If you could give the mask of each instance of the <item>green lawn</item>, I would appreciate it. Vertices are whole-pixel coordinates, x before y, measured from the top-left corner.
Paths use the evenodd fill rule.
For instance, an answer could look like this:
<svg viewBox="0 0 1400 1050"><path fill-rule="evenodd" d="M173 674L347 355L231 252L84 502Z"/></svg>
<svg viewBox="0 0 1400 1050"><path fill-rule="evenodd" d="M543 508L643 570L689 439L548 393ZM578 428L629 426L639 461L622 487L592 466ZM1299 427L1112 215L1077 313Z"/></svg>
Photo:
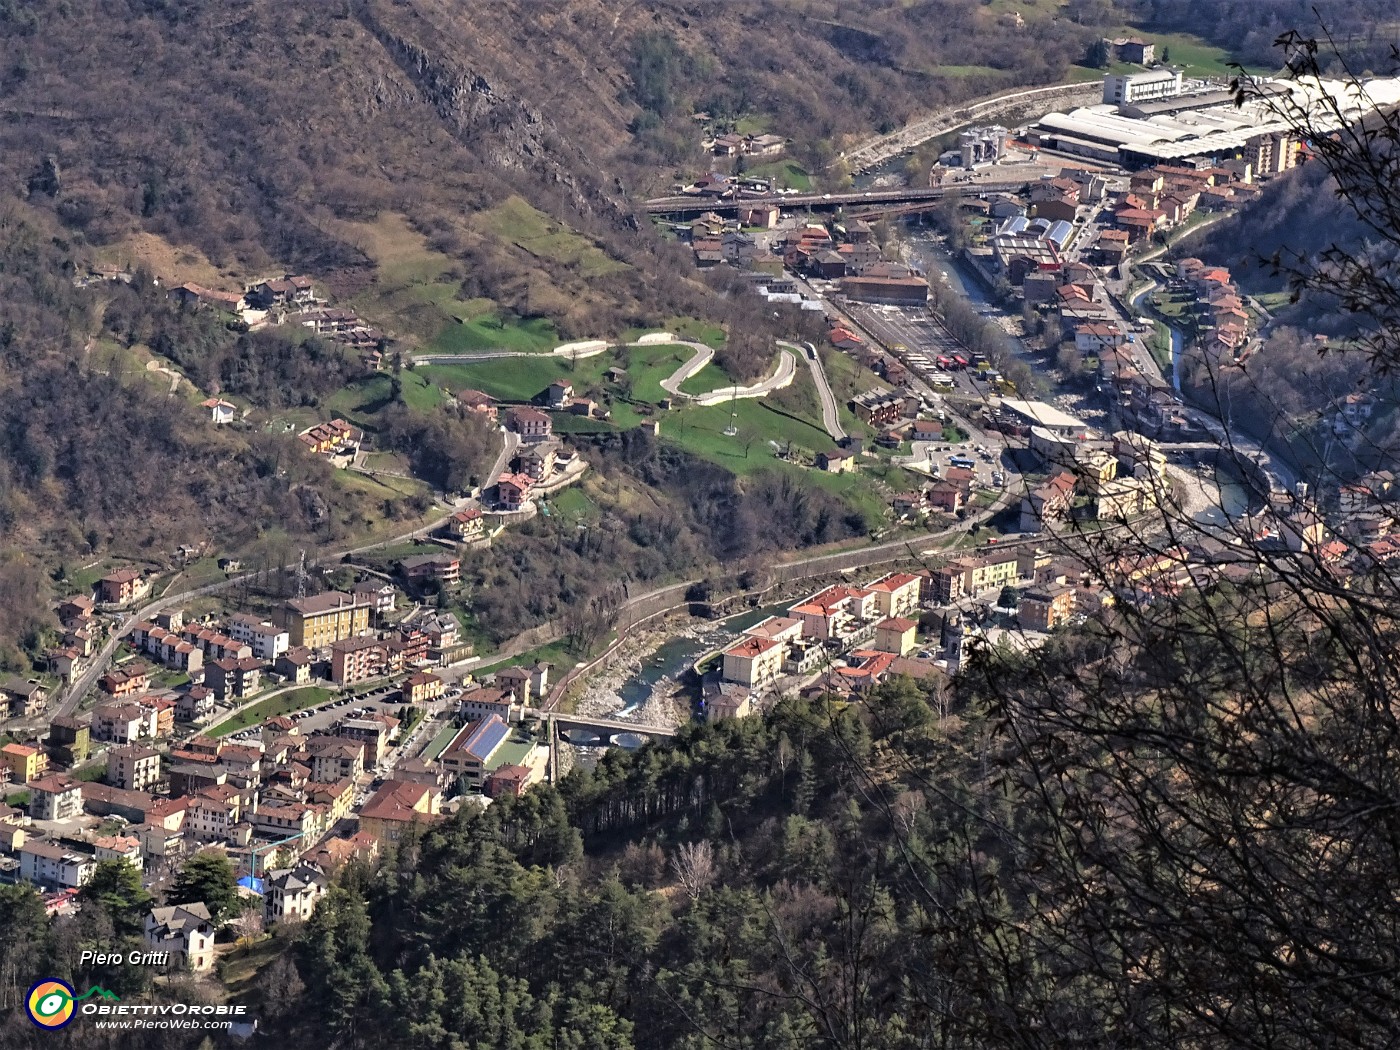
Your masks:
<svg viewBox="0 0 1400 1050"><path fill-rule="evenodd" d="M627 347L618 355L617 364L628 372L627 381L633 399L654 404L668 396L659 384L694 356L695 351L688 347L672 344L638 347Z"/></svg>
<svg viewBox="0 0 1400 1050"><path fill-rule="evenodd" d="M598 517L598 507L585 493L581 487L576 485L562 491L558 496L549 500L550 513L554 517L569 520L588 518L592 519Z"/></svg>
<svg viewBox="0 0 1400 1050"><path fill-rule="evenodd" d="M424 349L428 353L446 354L493 350L506 350L522 352L546 352L563 342L553 324L548 318L534 318L524 319L492 312L469 319L458 319L446 322Z"/></svg>
<svg viewBox="0 0 1400 1050"><path fill-rule="evenodd" d="M693 454L723 466L737 474L745 474L780 463L773 457L776 450L770 442L786 445L789 441L797 448L814 452L831 448L831 439L820 426L782 414L761 399L744 399L732 403L737 433L731 437L724 433L731 421L731 403L702 407L688 407L662 417L661 440L676 445Z"/></svg>
<svg viewBox="0 0 1400 1050"><path fill-rule="evenodd" d="M809 191L812 187L811 175L799 165L794 162L779 159L747 168L744 175L759 178L766 178L772 180L778 188L790 188L802 191Z"/></svg>
<svg viewBox="0 0 1400 1050"><path fill-rule="evenodd" d="M473 669L473 674L478 675L500 671L508 667L530 665L540 662L550 664L553 669L549 679L554 682L582 658L568 649L563 641L549 644L516 656L478 667Z"/></svg>
<svg viewBox="0 0 1400 1050"><path fill-rule="evenodd" d="M692 395L701 395L720 388L734 385L734 380L718 366L711 361L693 375L689 377L680 385L679 390Z"/></svg>
<svg viewBox="0 0 1400 1050"><path fill-rule="evenodd" d="M333 693L330 689L318 687L305 687L300 689L261 701L239 714L206 731L205 735L217 738L260 724L271 718L301 711L330 699Z"/></svg>
<svg viewBox="0 0 1400 1050"><path fill-rule="evenodd" d="M423 366L417 369L428 381L455 391L464 388L477 389L504 401L530 401L546 389L554 381L564 379L572 383L579 392L600 381L603 370L611 364L610 355L601 355L573 362L552 356L539 358L509 358L464 364Z"/></svg>
<svg viewBox="0 0 1400 1050"><path fill-rule="evenodd" d="M717 348L724 344L726 337L724 330L721 326L691 317L676 316L666 319L655 326L644 328L635 327L625 330L621 337L621 342L632 342L644 334L656 331L670 332L678 338L701 343Z"/></svg>
<svg viewBox="0 0 1400 1050"><path fill-rule="evenodd" d="M511 358L459 364L422 366L414 371L431 384L453 390L473 387L505 401L531 401L555 380L564 379L572 383L577 394L612 397L613 424L621 430L636 426L642 420L635 410L616 400L619 396L654 405L667 395L659 384L693 356L691 348L672 344L626 348L571 362L566 357ZM730 384L730 380L713 364L694 378L696 393ZM598 432L598 424L578 418L576 422L565 422L563 416L557 416L556 424L562 432ZM604 372L616 365L626 370L627 377L617 384L605 380Z"/></svg>
<svg viewBox="0 0 1400 1050"><path fill-rule="evenodd" d="M393 402L393 375L387 372L374 374L354 381L328 397L323 404L328 414L344 418L358 426L374 429L376 422L374 417ZM398 377L403 401L408 407L428 412L443 403L444 397L438 385L421 370L403 369Z"/></svg>
<svg viewBox="0 0 1400 1050"><path fill-rule="evenodd" d="M1204 77L1227 78L1237 73L1231 64L1233 60L1228 50L1208 43L1195 35L1178 33L1164 33L1133 26L1122 26L1105 32L1106 37L1139 36L1156 44L1156 58L1182 70L1187 77ZM1071 66L1070 80L1087 82L1099 79L1107 73L1128 73L1141 71L1144 67L1114 61L1107 70L1089 68L1081 65ZM1245 67L1251 73L1267 74L1273 71L1260 67Z"/></svg>
<svg viewBox="0 0 1400 1050"><path fill-rule="evenodd" d="M447 747L461 727L449 723L442 728L422 753L423 758L430 761L437 758Z"/></svg>
<svg viewBox="0 0 1400 1050"><path fill-rule="evenodd" d="M1272 311L1291 305L1292 301L1292 293L1286 290L1276 292L1262 293L1252 296L1265 308Z"/></svg>

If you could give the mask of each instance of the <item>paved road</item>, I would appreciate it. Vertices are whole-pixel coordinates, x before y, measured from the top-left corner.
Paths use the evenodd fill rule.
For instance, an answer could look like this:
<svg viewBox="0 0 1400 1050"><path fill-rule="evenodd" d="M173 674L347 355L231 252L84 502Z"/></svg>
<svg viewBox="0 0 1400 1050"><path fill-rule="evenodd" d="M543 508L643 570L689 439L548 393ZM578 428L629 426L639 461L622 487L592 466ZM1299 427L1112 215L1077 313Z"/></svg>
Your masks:
<svg viewBox="0 0 1400 1050"><path fill-rule="evenodd" d="M839 407L831 389L820 357L814 345L810 343L803 343L801 347L789 342L779 340L779 345L800 354L806 359L820 399L824 429L838 444L848 437L840 422Z"/></svg>
<svg viewBox="0 0 1400 1050"><path fill-rule="evenodd" d="M494 462L490 471L486 476L488 485L493 483L505 471L505 467L513 456L520 443L520 436L513 431L503 429L504 440L502 450Z"/></svg>
<svg viewBox="0 0 1400 1050"><path fill-rule="evenodd" d="M791 350L781 349L778 365L773 375L750 386L732 386L720 388L701 395L688 396L699 405L705 406L719 404L732 399L752 399L765 397L769 394L791 384L796 374L796 357Z"/></svg>
<svg viewBox="0 0 1400 1050"><path fill-rule="evenodd" d="M694 355L667 378L660 381L660 386L668 393L675 397L689 397L692 395L684 394L679 389L684 382L704 368L714 357L714 349L704 344L680 340L678 344L694 350Z"/></svg>
<svg viewBox="0 0 1400 1050"><path fill-rule="evenodd" d="M991 120L998 114L1038 100L1056 104L1084 104L1101 99L1101 84L1053 84L1052 85L1003 93L948 108L915 120L895 132L871 138L840 154L852 170L861 171L877 165L925 142L979 120Z"/></svg>
<svg viewBox="0 0 1400 1050"><path fill-rule="evenodd" d="M926 188L909 188L831 193L773 194L732 197L700 196L693 195L658 198L645 202L643 208L647 213L657 215L682 215L709 212L721 213L756 207L774 206L786 210L805 208L816 210L835 209L855 205L865 208L923 202L931 204L950 197L972 196L997 192L1019 192L1026 186L1028 180L1024 174L1014 177L1007 176L1013 169L1008 167L993 180L958 183Z"/></svg>

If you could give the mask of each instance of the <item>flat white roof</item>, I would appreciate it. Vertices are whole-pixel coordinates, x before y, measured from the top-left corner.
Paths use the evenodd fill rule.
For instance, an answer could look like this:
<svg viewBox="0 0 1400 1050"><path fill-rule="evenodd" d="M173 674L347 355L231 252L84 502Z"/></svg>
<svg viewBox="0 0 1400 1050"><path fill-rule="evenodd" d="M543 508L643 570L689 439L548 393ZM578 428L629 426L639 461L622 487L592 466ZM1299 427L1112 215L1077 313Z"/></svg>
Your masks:
<svg viewBox="0 0 1400 1050"><path fill-rule="evenodd" d="M1047 428L1059 430L1087 429L1087 424L1045 402L1013 399L1002 399L1001 403L1004 408L1035 423Z"/></svg>

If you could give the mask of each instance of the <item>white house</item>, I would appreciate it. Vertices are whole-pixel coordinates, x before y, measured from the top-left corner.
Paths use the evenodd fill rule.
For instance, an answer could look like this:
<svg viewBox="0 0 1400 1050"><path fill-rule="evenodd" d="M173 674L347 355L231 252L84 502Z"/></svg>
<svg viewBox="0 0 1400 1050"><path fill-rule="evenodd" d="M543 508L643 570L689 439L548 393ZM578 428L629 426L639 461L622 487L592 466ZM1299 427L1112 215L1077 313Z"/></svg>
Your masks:
<svg viewBox="0 0 1400 1050"><path fill-rule="evenodd" d="M155 908L146 916L144 934L145 943L151 950L168 952L172 963L186 966L196 972L204 972L213 968L215 930L209 911L202 902Z"/></svg>
<svg viewBox="0 0 1400 1050"><path fill-rule="evenodd" d="M202 407L210 410L212 422L218 426L232 422L235 418L237 409L234 404L217 398L210 398L200 403Z"/></svg>
<svg viewBox="0 0 1400 1050"><path fill-rule="evenodd" d="M51 842L39 840L28 840L20 848L20 879L38 886L67 889L81 887L90 879L95 868L95 862L92 857L65 849Z"/></svg>
<svg viewBox="0 0 1400 1050"><path fill-rule="evenodd" d="M317 902L326 892L327 879L323 871L315 864L303 863L294 868L275 870L268 874L265 881L265 914L268 922L279 922L309 919Z"/></svg>
<svg viewBox="0 0 1400 1050"><path fill-rule="evenodd" d="M273 661L290 647L290 635L287 630L269 621L247 614L236 614L228 620L228 634L234 641L250 646L254 657L262 660Z"/></svg>

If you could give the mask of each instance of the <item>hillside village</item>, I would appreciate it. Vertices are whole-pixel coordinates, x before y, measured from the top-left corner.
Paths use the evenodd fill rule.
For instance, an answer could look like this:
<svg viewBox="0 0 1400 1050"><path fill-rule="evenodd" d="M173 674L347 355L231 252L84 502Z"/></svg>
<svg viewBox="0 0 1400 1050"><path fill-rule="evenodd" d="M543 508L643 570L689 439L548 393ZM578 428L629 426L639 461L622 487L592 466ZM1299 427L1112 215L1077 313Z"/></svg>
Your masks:
<svg viewBox="0 0 1400 1050"><path fill-rule="evenodd" d="M535 349L416 355L365 318L317 293L317 279L288 273L226 292L186 282L166 292L182 309L214 311L249 330L284 326L338 345L376 379L416 380L428 411L456 411L485 424L501 444L491 471L446 498L441 522L402 541L364 550L321 576L286 572L177 607L151 607L171 576L127 558L54 606L62 634L35 671L0 681L9 722L0 755L0 880L41 886L50 913L66 912L102 860L123 860L155 889L201 850L225 854L268 925L308 919L341 865L389 852L456 810L522 794L559 773L555 717L574 669L554 666L536 642L484 652L466 580L472 561L508 528L555 512L564 489L585 483L589 438L632 431L741 472L767 466L860 501L866 531L921 542L917 563L856 584L847 568L699 659L686 683L696 717L717 720L758 715L785 694L832 695L854 702L893 676L936 681L956 674L975 645L1040 646L1053 632L1116 603L1150 604L1260 574L1257 550L1310 554L1338 584L1400 556L1395 477L1384 469L1321 491L1279 485L1265 462L1254 464L1271 498L1240 518L1246 538L1201 534L1156 553L1095 566L1047 540L1178 512L1195 457L1219 453L1216 433L1182 399L1157 324L1179 327L1211 366L1236 367L1260 349L1269 317L1220 266L1144 254L1260 193L1258 181L1286 172L1307 151L1276 129L1243 135L1237 157L1142 154L1128 124L1220 107L1219 90L1183 91L1180 73L1109 76L1103 111L1040 121L1015 137L999 124L965 129L928 176L934 186L1048 158L1053 168L1008 190L963 194L943 207L946 245L1018 319L957 320L947 283L858 203L834 216L772 204L773 177L707 173L681 193L706 202L698 217L661 224L688 246L696 269L737 269L754 297L820 319L824 344L778 342L771 373L745 386L710 363L726 333L646 332ZM175 967L206 973L216 966L216 921L200 902L151 908L143 937ZM373 473L374 435L363 414L316 405L316 423L291 426L303 451L346 471ZM783 136L724 132L703 139L712 157L781 157ZM1327 421L1337 438L1354 442L1378 407L1372 395L1354 394ZM274 425L216 393L199 403L213 427ZM1151 43L1134 38L1111 42L1131 62L1152 63ZM209 557L208 543L178 552L181 565ZM243 567L229 554L219 567L235 578Z"/></svg>

